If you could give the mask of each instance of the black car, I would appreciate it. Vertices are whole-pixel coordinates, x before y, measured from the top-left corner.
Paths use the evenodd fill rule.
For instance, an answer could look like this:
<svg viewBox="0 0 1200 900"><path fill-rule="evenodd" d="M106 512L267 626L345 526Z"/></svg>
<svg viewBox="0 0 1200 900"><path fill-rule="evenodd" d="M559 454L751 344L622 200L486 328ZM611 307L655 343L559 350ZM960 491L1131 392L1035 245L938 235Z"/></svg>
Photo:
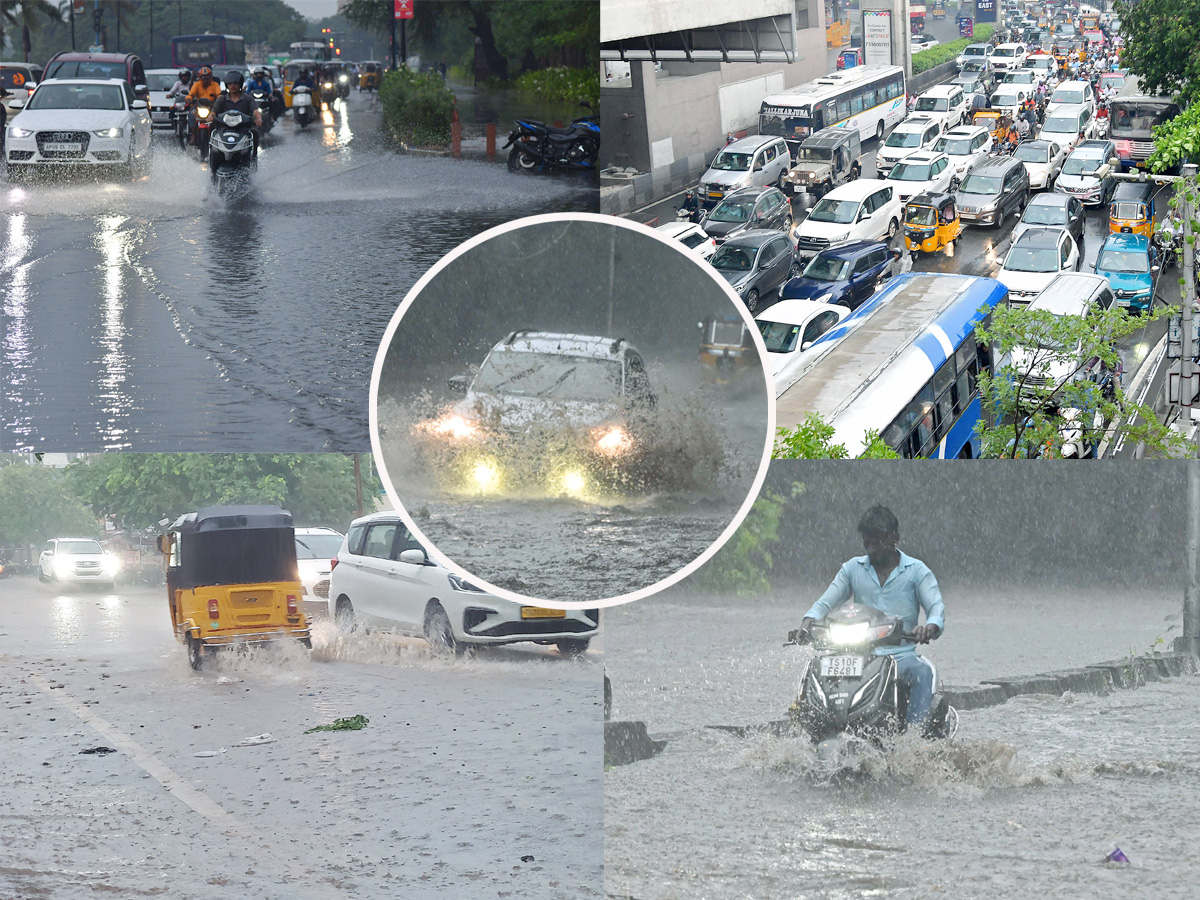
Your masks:
<svg viewBox="0 0 1200 900"><path fill-rule="evenodd" d="M787 233L773 230L755 229L738 234L722 244L708 261L727 281L742 298L748 310L754 312L764 305L764 298L775 299L774 292L789 276L793 262L794 247Z"/></svg>
<svg viewBox="0 0 1200 900"><path fill-rule="evenodd" d="M864 301L872 296L881 281L886 281L891 275L891 259L887 244L879 241L856 241L823 250L809 262L802 272L791 278L780 290L780 299L805 299L842 305L854 310Z"/></svg>
<svg viewBox="0 0 1200 900"><path fill-rule="evenodd" d="M754 229L790 230L792 219L791 206L784 194L777 187L767 186L741 188L726 194L718 204L701 219L700 224L706 233L720 243L733 236Z"/></svg>
<svg viewBox="0 0 1200 900"><path fill-rule="evenodd" d="M1077 245L1082 245L1084 231L1085 213L1081 201L1076 197L1064 194L1052 193L1041 193L1031 198L1023 214L1013 230L1012 239L1014 243L1021 233L1031 227L1042 226L1060 227L1067 230Z"/></svg>

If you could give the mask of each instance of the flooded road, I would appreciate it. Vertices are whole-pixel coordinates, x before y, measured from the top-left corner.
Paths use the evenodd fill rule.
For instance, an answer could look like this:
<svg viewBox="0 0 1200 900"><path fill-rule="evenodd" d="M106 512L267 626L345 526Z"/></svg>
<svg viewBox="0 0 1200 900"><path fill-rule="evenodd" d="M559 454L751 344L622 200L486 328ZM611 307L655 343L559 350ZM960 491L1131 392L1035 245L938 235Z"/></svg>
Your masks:
<svg viewBox="0 0 1200 900"><path fill-rule="evenodd" d="M0 184L0 431L3 450L362 450L367 448L367 404L370 367L387 321L411 285L436 260L470 236L513 218L544 212L596 209L595 189L579 179L520 177L481 161L396 155L378 144L377 98L353 94L347 108L327 113L325 125L301 132L287 119L266 136L251 196L228 208L209 194L207 173L192 150L186 157L165 137L156 135L153 173L129 185L74 177L63 183Z"/></svg>
<svg viewBox="0 0 1200 900"><path fill-rule="evenodd" d="M0 747L6 761L0 780L0 897L160 896L191 900L325 900L331 898L518 896L552 900L600 896L603 878L601 845L595 832L602 815L600 660L595 651L569 660L546 648L520 644L453 660L433 657L425 643L384 634L343 635L326 620L315 624L311 657L296 645L221 654L194 673L171 632L162 587L101 592L59 588L16 577L0 583ZM362 730L306 733L309 729L359 714L370 720ZM116 752L83 753L101 746Z"/></svg>
<svg viewBox="0 0 1200 900"><path fill-rule="evenodd" d="M907 738L889 752L869 754L850 776L830 782L819 770L806 740L758 735L743 739L704 727L711 724L747 724L780 718L796 691L804 653L780 646L815 594L801 587L792 598L734 605L672 589L669 599L654 598L609 612L606 668L614 689L613 719L643 719L652 734L671 738L662 756L605 773L606 893L611 898L857 898L1193 897L1200 867L1192 847L1200 837L1200 801L1194 789L1200 768L1194 728L1200 709L1200 679L1187 676L1109 695L1024 696L996 707L962 713L958 738L938 746ZM948 685L1081 665L1149 650L1182 604L1178 589L1075 593L980 588L947 595L947 633L926 651ZM1132 860L1128 866L1101 862L1116 845Z"/></svg>

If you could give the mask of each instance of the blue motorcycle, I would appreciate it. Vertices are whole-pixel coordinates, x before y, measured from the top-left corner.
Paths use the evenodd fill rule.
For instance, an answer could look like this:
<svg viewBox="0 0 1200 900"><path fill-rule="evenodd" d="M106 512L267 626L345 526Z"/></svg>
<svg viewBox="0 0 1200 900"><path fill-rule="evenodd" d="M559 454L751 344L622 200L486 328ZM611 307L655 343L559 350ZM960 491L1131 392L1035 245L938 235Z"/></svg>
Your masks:
<svg viewBox="0 0 1200 900"><path fill-rule="evenodd" d="M599 116L594 114L574 119L567 128L556 128L535 120L516 120L517 128L511 132L503 150L512 147L508 159L508 167L512 172L529 173L552 169L596 169L600 138ZM585 108L592 109L588 103L581 103Z"/></svg>

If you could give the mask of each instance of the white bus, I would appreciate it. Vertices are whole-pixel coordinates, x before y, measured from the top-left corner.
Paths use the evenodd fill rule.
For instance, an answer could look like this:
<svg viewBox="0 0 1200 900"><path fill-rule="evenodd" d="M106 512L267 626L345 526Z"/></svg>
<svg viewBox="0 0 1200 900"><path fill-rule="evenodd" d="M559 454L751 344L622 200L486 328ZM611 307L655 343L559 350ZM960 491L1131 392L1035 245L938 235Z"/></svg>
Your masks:
<svg viewBox="0 0 1200 900"><path fill-rule="evenodd" d="M897 66L870 65L839 71L764 99L760 111L760 130L762 134L784 136L794 154L799 145L808 135L830 126L855 127L864 139L873 136L881 139L885 131L901 121L906 115L906 93L903 69Z"/></svg>

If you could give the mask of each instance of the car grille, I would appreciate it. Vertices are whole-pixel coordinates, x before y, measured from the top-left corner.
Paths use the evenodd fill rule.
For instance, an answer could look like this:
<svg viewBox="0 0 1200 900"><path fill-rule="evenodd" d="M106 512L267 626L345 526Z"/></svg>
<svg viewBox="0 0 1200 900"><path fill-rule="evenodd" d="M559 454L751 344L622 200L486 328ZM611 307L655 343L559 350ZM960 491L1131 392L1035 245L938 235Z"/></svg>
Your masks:
<svg viewBox="0 0 1200 900"><path fill-rule="evenodd" d="M10 161L20 161L29 160L33 155L33 151L18 151L14 150L9 152L9 157Z"/></svg>
<svg viewBox="0 0 1200 900"><path fill-rule="evenodd" d="M590 632L597 626L589 622L584 622L577 619L550 618L548 619L531 619L503 622L490 628L470 630L469 634L492 637L503 637L515 635L535 635Z"/></svg>
<svg viewBox="0 0 1200 900"><path fill-rule="evenodd" d="M85 157L89 145L90 135L86 132L37 132L36 139L39 153L43 158L52 159L81 159ZM48 143L78 143L82 149L78 151L67 151L57 150L49 151L43 148Z"/></svg>
<svg viewBox="0 0 1200 900"><path fill-rule="evenodd" d="M1144 293L1144 290L1134 290L1128 291L1122 290L1118 290L1114 292L1117 299L1132 299Z"/></svg>
<svg viewBox="0 0 1200 900"><path fill-rule="evenodd" d="M802 235L798 237L797 248L807 250L822 250L829 246L829 240L821 237L811 237Z"/></svg>
<svg viewBox="0 0 1200 900"><path fill-rule="evenodd" d="M1154 151L1154 141L1131 141L1131 157L1138 159L1144 159L1149 157Z"/></svg>

